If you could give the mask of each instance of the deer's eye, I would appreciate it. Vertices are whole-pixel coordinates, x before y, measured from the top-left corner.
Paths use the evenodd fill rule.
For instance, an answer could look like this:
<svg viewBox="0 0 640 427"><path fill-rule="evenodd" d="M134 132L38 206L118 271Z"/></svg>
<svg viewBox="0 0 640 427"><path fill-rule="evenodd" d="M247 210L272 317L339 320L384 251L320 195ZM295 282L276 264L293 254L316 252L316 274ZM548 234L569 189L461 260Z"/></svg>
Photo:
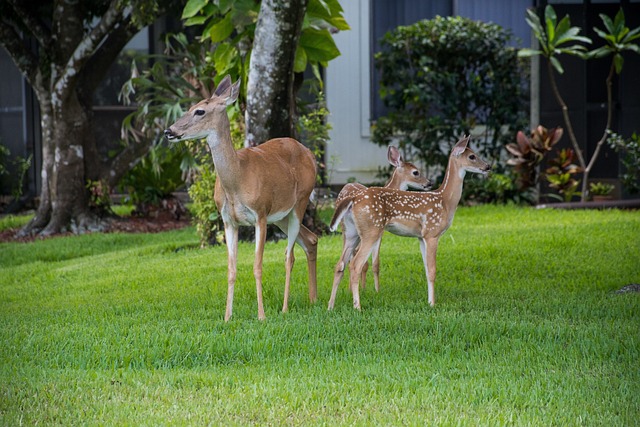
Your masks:
<svg viewBox="0 0 640 427"><path fill-rule="evenodd" d="M472 155L469 156L470 161L471 160L475 160L476 158L476 156L472 154Z"/></svg>
<svg viewBox="0 0 640 427"><path fill-rule="evenodd" d="M413 176L417 176L416 177L420 175L419 171L415 170L412 172Z"/></svg>
<svg viewBox="0 0 640 427"><path fill-rule="evenodd" d="M197 116L203 116L205 114L205 110L201 109L198 109L194 111L194 115Z"/></svg>

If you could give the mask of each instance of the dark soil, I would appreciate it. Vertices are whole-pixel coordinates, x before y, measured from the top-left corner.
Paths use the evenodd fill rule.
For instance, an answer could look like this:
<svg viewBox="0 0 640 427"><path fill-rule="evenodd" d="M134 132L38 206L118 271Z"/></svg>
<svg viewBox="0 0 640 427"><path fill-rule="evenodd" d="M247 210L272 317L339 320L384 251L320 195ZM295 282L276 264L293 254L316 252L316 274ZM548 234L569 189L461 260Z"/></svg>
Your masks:
<svg viewBox="0 0 640 427"><path fill-rule="evenodd" d="M154 233L184 228L190 225L190 219L182 215L178 220L172 212L162 211L157 211L145 217L134 216L128 217L116 217L108 219L108 227L105 233L113 233L117 232L124 233ZM0 231L0 242L29 242L44 238L41 236L35 236L15 237L20 228ZM46 237L47 238L53 238L63 236L69 236L74 234L69 232Z"/></svg>

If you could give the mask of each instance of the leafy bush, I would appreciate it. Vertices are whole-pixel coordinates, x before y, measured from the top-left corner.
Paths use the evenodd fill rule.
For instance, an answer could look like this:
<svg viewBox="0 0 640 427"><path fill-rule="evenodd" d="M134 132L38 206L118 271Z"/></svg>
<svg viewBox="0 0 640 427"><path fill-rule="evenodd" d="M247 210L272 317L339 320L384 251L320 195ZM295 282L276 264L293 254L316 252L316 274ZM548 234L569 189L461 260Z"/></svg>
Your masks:
<svg viewBox="0 0 640 427"><path fill-rule="evenodd" d="M463 190L462 198L465 204L482 204L486 203L503 204L513 203L518 204L530 204L533 200L533 196L530 191L523 191L517 187L515 178L508 172L506 173L491 173L486 177L471 176L465 179L465 183Z"/></svg>
<svg viewBox="0 0 640 427"><path fill-rule="evenodd" d="M507 46L511 38L510 33L497 25L472 21L464 17L437 17L431 20L424 20L410 26L402 26L386 34L381 41L382 51L376 54L376 64L381 71L380 94L389 111L388 115L379 118L373 129L373 142L386 146L397 138L401 147L413 146L425 165L446 165L450 145L461 135L480 125L486 126L484 137L475 140L481 154L488 158L497 159L506 143L514 139L514 132L525 121L521 107L524 94L522 74L519 68L516 50Z"/></svg>
<svg viewBox="0 0 640 427"><path fill-rule="evenodd" d="M640 135L634 132L630 138L626 139L615 133L610 134L609 144L613 149L621 155L621 161L624 169L619 176L626 191L631 194L636 194L640 192Z"/></svg>
<svg viewBox="0 0 640 427"><path fill-rule="evenodd" d="M523 190L533 187L538 183L539 177L538 169L545 157L559 141L563 134L563 129L559 127L548 129L540 125L531 131L530 137L528 137L520 130L517 135L517 144L510 143L506 145L507 150L514 156L507 161L508 165L514 166L514 170L517 176L516 182L519 188Z"/></svg>
<svg viewBox="0 0 640 427"><path fill-rule="evenodd" d="M169 147L165 144L159 144L144 158L129 171L119 183L120 190L129 193L126 201L136 205L136 213L145 215L150 206L158 206L163 199L170 198L175 191L184 185L183 174L181 168L185 150L178 147Z"/></svg>
<svg viewBox="0 0 640 427"><path fill-rule="evenodd" d="M0 191L2 188L4 179L10 185L11 191L11 195L14 200L18 200L22 196L26 174L31 165L32 157L30 154L26 159L20 156L15 157L12 161L9 159L11 153L9 149L3 145L0 144Z"/></svg>
<svg viewBox="0 0 640 427"><path fill-rule="evenodd" d="M545 172L545 177L548 182L550 187L557 190L565 202L570 202L574 195L580 195L580 191L578 188L581 180L573 177L582 171L582 168L574 164L575 158L575 152L570 148L566 148L557 152L557 157L553 158L548 161L549 167Z"/></svg>

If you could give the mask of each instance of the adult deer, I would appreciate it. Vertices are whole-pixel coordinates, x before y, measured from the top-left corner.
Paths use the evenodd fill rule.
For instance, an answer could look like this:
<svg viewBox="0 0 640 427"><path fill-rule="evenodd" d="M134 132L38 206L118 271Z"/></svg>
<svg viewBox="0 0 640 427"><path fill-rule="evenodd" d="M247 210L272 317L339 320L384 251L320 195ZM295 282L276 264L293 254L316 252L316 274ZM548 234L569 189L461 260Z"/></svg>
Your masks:
<svg viewBox="0 0 640 427"><path fill-rule="evenodd" d="M418 237L428 284L428 300L432 307L435 303L436 252L439 239L451 224L461 196L463 183L466 172L487 174L491 166L468 148L469 136L458 141L451 152L443 183L437 190L422 193L375 187L364 189L338 204L330 225L332 231L347 213L351 213L360 241L360 245L350 265L350 286L353 296L354 308L360 310L358 279L371 252L379 247L382 234L386 230L399 236ZM334 281L328 309L334 307L338 284Z"/></svg>
<svg viewBox="0 0 640 427"><path fill-rule="evenodd" d="M431 185L430 180L420 173L419 169L411 163L404 161L401 154L395 146L389 146L387 155L389 163L395 167L391 178L385 187L402 190L412 189L426 191ZM341 256L334 270L334 286L337 286L343 277L345 268L351 259L360 241L353 218L349 211L342 217L343 233L343 248ZM343 200L349 199L367 187L358 183L349 183L344 186L338 195L336 201L336 206L341 204ZM372 260L375 290L379 292L379 246L372 249ZM368 263L365 262L361 275L360 283L363 289L365 288Z"/></svg>
<svg viewBox="0 0 640 427"><path fill-rule="evenodd" d="M217 175L214 196L215 203L223 219L228 253L228 290L225 317L225 321L231 319L236 272L238 229L240 225L255 225L255 245L254 275L256 283L259 320L265 319L262 295L262 266L267 224L276 224L288 237L286 252L286 270L283 312L287 312L291 274L294 262L293 246L296 241L304 249L308 262L310 302L317 300L316 268L317 248L317 236L303 226L301 222L316 181L316 161L311 151L292 138L279 138L270 140L258 146L235 150L232 144L226 107L236 101L239 90L240 81L233 84L227 75L220 83L211 98L203 100L190 108L188 112L164 132L170 141L206 138L209 145Z"/></svg>

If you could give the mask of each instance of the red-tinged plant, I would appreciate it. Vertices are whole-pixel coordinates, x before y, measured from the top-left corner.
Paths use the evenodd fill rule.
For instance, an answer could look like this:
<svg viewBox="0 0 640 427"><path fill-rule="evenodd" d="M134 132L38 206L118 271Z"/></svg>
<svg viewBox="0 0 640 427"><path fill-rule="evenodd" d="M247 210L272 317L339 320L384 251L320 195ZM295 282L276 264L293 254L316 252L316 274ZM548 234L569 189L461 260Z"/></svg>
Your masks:
<svg viewBox="0 0 640 427"><path fill-rule="evenodd" d="M561 138L563 134L563 130L560 126L548 129L540 125L531 131L529 138L520 130L517 135L517 144L511 143L506 145L506 149L514 156L506 162L513 166L517 175L517 185L520 190L524 190L528 188L533 187L537 184L539 178L538 167L545 157L553 148Z"/></svg>
<svg viewBox="0 0 640 427"><path fill-rule="evenodd" d="M548 161L550 167L546 169L545 174L546 179L549 183L550 187L556 189L565 202L570 202L574 195L579 195L580 191L578 188L580 183L579 179L574 178L575 175L583 171L581 167L573 163L575 158L575 151L569 147L558 151L558 156Z"/></svg>

